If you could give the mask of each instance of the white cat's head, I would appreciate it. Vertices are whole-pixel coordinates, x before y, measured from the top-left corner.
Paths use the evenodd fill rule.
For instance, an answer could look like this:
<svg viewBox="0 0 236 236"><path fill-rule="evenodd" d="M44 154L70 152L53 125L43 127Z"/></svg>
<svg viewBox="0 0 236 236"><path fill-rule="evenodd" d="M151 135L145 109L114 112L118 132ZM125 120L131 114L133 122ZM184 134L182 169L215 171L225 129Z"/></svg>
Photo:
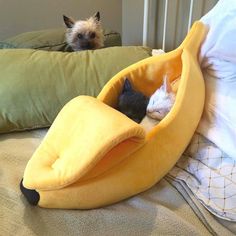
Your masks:
<svg viewBox="0 0 236 236"><path fill-rule="evenodd" d="M168 78L165 76L163 81L163 85L158 89L156 91L151 97L149 101L149 103L147 107L147 115L154 119L160 120L164 118L171 109L175 101L175 94L172 89L171 85Z"/></svg>

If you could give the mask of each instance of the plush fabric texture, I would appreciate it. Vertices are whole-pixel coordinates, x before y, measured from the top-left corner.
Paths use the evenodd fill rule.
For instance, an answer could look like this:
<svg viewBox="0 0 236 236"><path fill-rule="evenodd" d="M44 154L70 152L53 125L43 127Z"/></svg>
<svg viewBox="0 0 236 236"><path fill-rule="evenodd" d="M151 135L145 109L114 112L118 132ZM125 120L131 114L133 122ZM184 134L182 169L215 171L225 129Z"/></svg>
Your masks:
<svg viewBox="0 0 236 236"><path fill-rule="evenodd" d="M67 44L65 40L65 33L66 29L64 28L59 28L57 29L52 29L37 31L26 32L7 39L1 42L0 43L0 48L28 48L41 50L54 51L62 51L67 52L72 50ZM105 40L104 43L104 47L119 46L121 46L121 37L119 33L112 30L106 29L104 31Z"/></svg>
<svg viewBox="0 0 236 236"><path fill-rule="evenodd" d="M114 47L90 51L74 52L70 53L58 52L52 52L28 49L8 49L0 50L0 98L0 133L50 126L58 113L67 102L78 95L84 95L97 96L100 91L107 81L118 72L129 65L150 56L151 50L148 48L134 47Z"/></svg>
<svg viewBox="0 0 236 236"><path fill-rule="evenodd" d="M84 117L83 122L78 120L71 124L72 118L65 120L61 120L60 116L71 117L75 116L74 109L66 110L70 103L65 106L65 110L62 110L46 137L26 167L23 184L25 188L36 189L40 196L38 206L52 208L72 208L89 209L111 204L132 196L149 188L162 178L172 168L183 152L190 141L200 119L204 104L204 82L197 58L198 50L207 30L201 22L196 22L184 42L175 50L169 53L158 56L148 58L130 66L115 75L105 86L96 99L106 104L101 103L95 99L84 97L80 98L85 104L83 109L76 110L76 117ZM115 110L118 96L122 89L125 77L129 78L136 89L149 96L162 84L162 79L164 74L168 74L171 82L181 76L174 106L168 115L148 133L143 137L143 128ZM129 134L134 127L136 143L123 143L119 132L122 128L122 136L130 138ZM95 143L89 137L99 133L102 138ZM109 143L103 136L102 131L111 138ZM79 153L81 149L88 151L75 157L74 153ZM90 108L90 100L95 102ZM95 112L94 120L90 116ZM67 155L67 160L60 155ZM101 157L96 155L101 152ZM46 170L41 173L41 169ZM105 104L111 107L109 109ZM118 147L123 144L122 148ZM109 114L105 111L109 110Z"/></svg>
<svg viewBox="0 0 236 236"><path fill-rule="evenodd" d="M144 144L145 137L145 133L141 126L131 120L116 110L92 97L80 96L67 103L58 115L45 138L27 165L24 177L24 185L30 188L49 190L57 189L72 184L83 177L87 173L106 155L108 159L115 160L120 157L115 158L113 148L118 150L124 154L131 152ZM100 171L96 175L105 170L102 168L110 169L109 162L104 166L100 167ZM40 164L38 158L43 157ZM49 164L53 168L47 168Z"/></svg>

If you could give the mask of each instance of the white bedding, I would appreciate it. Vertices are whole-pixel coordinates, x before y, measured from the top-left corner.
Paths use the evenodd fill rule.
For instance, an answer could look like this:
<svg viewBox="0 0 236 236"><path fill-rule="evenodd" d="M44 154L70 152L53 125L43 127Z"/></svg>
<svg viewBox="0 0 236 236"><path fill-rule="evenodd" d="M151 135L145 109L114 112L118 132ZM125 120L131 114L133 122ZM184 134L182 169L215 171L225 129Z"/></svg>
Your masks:
<svg viewBox="0 0 236 236"><path fill-rule="evenodd" d="M172 170L169 173L169 175L180 180L184 181L201 203L213 214L223 219L236 222L236 161L229 157L211 142L199 134L195 134L190 144L183 155Z"/></svg>
<svg viewBox="0 0 236 236"><path fill-rule="evenodd" d="M202 136L196 133L187 150L170 173L172 177L184 182L187 186L207 209L216 216L227 220L236 222L236 0L220 0L212 10L204 16L201 20L209 29L207 36L202 45L199 58L206 86L206 97L203 115L199 124L198 131Z"/></svg>
<svg viewBox="0 0 236 236"><path fill-rule="evenodd" d="M220 0L212 10L200 20L209 27L209 31L206 38L201 48L200 57L200 61L206 85L206 99L204 111L201 121L198 128L198 131L214 143L229 156L235 160L236 160L236 84L236 0Z"/></svg>
<svg viewBox="0 0 236 236"><path fill-rule="evenodd" d="M218 217L232 222L236 222L236 0L220 0L216 6L200 20L209 28L207 36L202 45L199 57L200 62L206 87L206 97L203 115L198 127L198 133L194 134L193 138L185 152L173 169L169 172L169 176L183 184L185 189L189 189L202 204L213 214ZM153 55L160 54L159 50L153 50Z"/></svg>
<svg viewBox="0 0 236 236"><path fill-rule="evenodd" d="M201 134L196 133L184 154L173 169L170 171L169 175L185 183L186 185L204 206L212 213L218 217L226 220L236 222L236 0L220 0L212 10L200 20L209 28L207 36L201 47L199 58L206 86L206 97L204 111L197 131Z"/></svg>

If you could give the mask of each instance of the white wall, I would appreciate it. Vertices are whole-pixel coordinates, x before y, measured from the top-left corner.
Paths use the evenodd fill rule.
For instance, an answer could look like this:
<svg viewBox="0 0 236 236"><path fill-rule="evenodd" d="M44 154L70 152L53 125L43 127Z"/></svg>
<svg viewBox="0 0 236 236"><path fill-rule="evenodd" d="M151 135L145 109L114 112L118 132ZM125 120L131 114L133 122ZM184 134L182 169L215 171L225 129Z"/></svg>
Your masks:
<svg viewBox="0 0 236 236"><path fill-rule="evenodd" d="M122 39L123 45L140 45L142 42L143 19L143 0L122 0Z"/></svg>
<svg viewBox="0 0 236 236"><path fill-rule="evenodd" d="M84 19L95 13L96 11L100 11L101 15L101 19L104 27L115 30L121 33L122 31L122 0L0 0L0 40L10 37L23 32L52 28L64 27L62 15L72 16L76 19Z"/></svg>

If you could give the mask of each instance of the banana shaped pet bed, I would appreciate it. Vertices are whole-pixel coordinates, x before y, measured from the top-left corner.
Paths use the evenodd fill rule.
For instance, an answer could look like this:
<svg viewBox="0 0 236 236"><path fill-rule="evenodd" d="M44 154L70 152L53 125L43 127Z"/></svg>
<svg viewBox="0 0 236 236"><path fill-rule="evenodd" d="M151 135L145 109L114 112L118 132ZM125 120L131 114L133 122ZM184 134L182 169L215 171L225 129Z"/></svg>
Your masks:
<svg viewBox="0 0 236 236"><path fill-rule="evenodd" d="M187 146L196 128L202 113L204 102L204 83L197 59L199 49L207 31L202 23L196 21L191 30L181 45L175 50L159 56L150 57L128 67L113 77L105 86L97 98L86 96L80 96L73 99L61 110L42 142L27 164L20 186L23 193L30 203L36 205L47 208L88 209L100 207L120 201L146 190L159 181L175 164ZM164 119L150 131L146 133L142 126L136 123L115 109L117 105L117 99L123 87L124 77L128 77L136 89L149 96L162 84L162 77L167 74L171 81L181 76L174 106Z"/></svg>

